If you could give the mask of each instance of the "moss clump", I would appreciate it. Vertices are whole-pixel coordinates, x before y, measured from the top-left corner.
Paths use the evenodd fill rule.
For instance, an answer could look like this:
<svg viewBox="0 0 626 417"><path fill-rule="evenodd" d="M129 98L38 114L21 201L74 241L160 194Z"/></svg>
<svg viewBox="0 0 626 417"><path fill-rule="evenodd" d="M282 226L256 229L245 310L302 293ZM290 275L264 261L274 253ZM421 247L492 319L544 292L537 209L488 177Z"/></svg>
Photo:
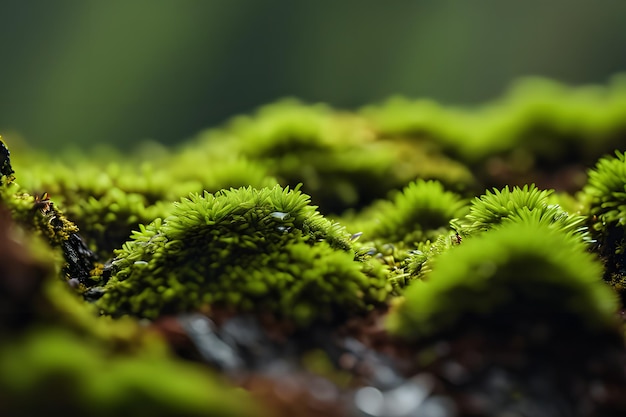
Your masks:
<svg viewBox="0 0 626 417"><path fill-rule="evenodd" d="M41 166L34 161L17 159L20 170L20 184L26 189L48 194L70 219L74 219L87 243L99 256L102 262L112 258L114 249L120 248L139 224L147 224L158 217L163 218L170 214L171 203L192 192L214 192L224 188L244 186L273 186L277 181L268 176L266 168L237 156L217 158L198 151L163 154L158 150L147 148L136 154L125 156L113 150L102 150L113 162L103 162L101 156L97 159L83 153L68 153L59 161L49 161Z"/></svg>
<svg viewBox="0 0 626 417"><path fill-rule="evenodd" d="M453 246L462 244L463 239L458 233L454 232L440 235L434 242L428 241L418 245L417 249L410 251L406 259L402 261L403 269L407 275L407 283L410 283L412 280L425 278L432 269L432 265L438 256L447 251Z"/></svg>
<svg viewBox="0 0 626 417"><path fill-rule="evenodd" d="M125 414L160 416L255 416L256 410L249 397L233 388L223 387L215 376L169 357L167 347L156 334L127 319L115 321L98 316L93 306L86 304L62 279L60 254L53 251L40 235L24 225L14 222L4 200L0 206L0 414L19 417L48 414L56 415L107 416Z"/></svg>
<svg viewBox="0 0 626 417"><path fill-rule="evenodd" d="M466 189L475 182L472 174L464 165L443 155L438 147L431 144L420 145L400 137L388 138L376 131L368 120L354 113L335 110L326 105L304 104L294 100L285 100L262 107L252 116L238 116L221 128L205 132L190 146L184 148L183 153L219 160L232 158L238 156L265 167L265 175L272 175L283 186L304 183L323 213L341 213L347 209L360 208L417 178L438 179L454 189Z"/></svg>
<svg viewBox="0 0 626 417"><path fill-rule="evenodd" d="M420 179L409 184L399 193L395 197L392 202L382 202L372 210L366 211L362 217L368 219L361 224L364 235L369 239L382 241L388 243L402 243L405 247L412 248L418 243L436 239L440 234L447 232L450 220L465 214L465 202L458 194L445 190L441 182L432 180L428 181Z"/></svg>
<svg viewBox="0 0 626 417"><path fill-rule="evenodd" d="M484 195L474 198L469 208L462 206L457 210L457 214L467 212L464 217L449 219L450 228L439 227L437 234L429 236L430 239L419 243L416 249L409 251L406 258L402 260L401 265L407 283L417 278L422 279L432 270L432 265L438 256L454 246L461 244L464 239L491 229L507 222L521 222L540 223L567 233L576 233L582 240L589 241L587 229L584 223L586 218L581 215L570 215L551 199L553 190L539 190L534 184L521 187L514 187L512 192L507 185L503 190L494 189L492 193L488 190ZM454 207L451 203L447 207Z"/></svg>
<svg viewBox="0 0 626 417"><path fill-rule="evenodd" d="M593 169L588 171L588 184L584 187L582 197L588 205L589 221L592 236L596 242L595 248L605 262L605 278L621 295L626 295L626 155L617 150L614 157L607 156L599 160Z"/></svg>
<svg viewBox="0 0 626 417"><path fill-rule="evenodd" d="M623 74L613 77L606 86L591 86L569 87L554 81L538 78L528 78L517 81L505 96L499 100L472 108L447 107L430 100L411 100L400 97L393 98L382 104L366 107L360 113L373 123L375 129L387 136L411 137L417 140L425 140L439 144L447 154L451 154L477 168L484 169L497 159L520 178L538 169L550 170L573 161L588 163L619 144L626 129L626 78Z"/></svg>
<svg viewBox="0 0 626 417"><path fill-rule="evenodd" d="M549 223L554 223L562 230L566 232L579 232L586 237L585 217L581 215L570 215L557 204L551 204L550 197L554 190L540 190L534 184L521 187L514 187L512 191L507 186L501 190L494 189L491 193L488 189L485 194L474 199L469 209L469 214L464 218L454 222L464 234L469 235L486 231L508 219L516 219L521 220L528 216L528 212L533 212L533 216L544 219Z"/></svg>
<svg viewBox="0 0 626 417"><path fill-rule="evenodd" d="M0 346L0 410L4 415L27 416L44 414L92 416L132 415L205 417L212 416L255 416L257 411L246 393L221 385L218 380L191 365L146 353L140 356L115 356L65 330L50 328L36 330Z"/></svg>
<svg viewBox="0 0 626 417"><path fill-rule="evenodd" d="M398 179L393 175L388 175L395 158L394 149L375 140L375 136L361 118L349 113L338 112L325 105L307 105L294 100L286 100L262 107L252 116L236 116L228 125L218 131L209 132L201 138L201 146L206 148L207 153L227 155L240 155L265 167L267 175L275 176L280 184L293 186L299 183L305 184L315 198L316 203L327 212L339 212L372 199L398 184Z"/></svg>
<svg viewBox="0 0 626 417"><path fill-rule="evenodd" d="M404 338L418 339L452 331L469 325L493 326L497 329L514 328L514 323L526 320L544 320L548 323L594 334L612 329L618 305L615 295L602 281L602 267L585 249L585 245L575 236L539 223L527 222L509 222L471 239L439 256L427 282L417 281L406 290L404 299L393 311L388 324L392 332Z"/></svg>
<svg viewBox="0 0 626 417"><path fill-rule="evenodd" d="M184 415L250 415L246 395L221 388L205 368L193 371L168 356L165 343L152 330L164 331L179 354L191 359L204 342L178 342L181 330L194 337L177 313L198 310L216 319L215 334L245 360L253 354L226 323L220 328L221 313L248 313L265 323L269 312L286 338L315 330L306 343L327 335L367 337L366 349L389 346L368 336L389 301L395 297L388 328L400 337L415 341L441 337L446 342L470 334L489 337L505 335L524 349L529 330L555 330L549 334L588 338L613 330L616 296L598 279L601 275L620 292L626 292L626 191L626 155L600 160L582 194L556 196L550 188L572 191L571 184L584 184L583 166L621 138L626 130L626 77L607 88L568 89L551 83L534 81L500 101L472 110L445 107L431 102L394 101L359 112L343 112L325 106L286 101L267 106L250 116L241 116L173 150L151 144L128 156L115 151L70 154L56 164L46 155L25 153L16 165L0 140L0 217L0 382L0 414L34 415L46 412L100 416L117 414ZM321 344L332 363L301 355L300 342L287 341L290 373L308 369L340 381L344 376L328 370L337 365L363 382L361 369L342 362L365 351L343 339ZM266 377L254 358L249 362L251 379ZM490 191L468 203L465 199L489 187ZM379 305L383 307L370 316L355 317ZM349 226L352 235L320 211ZM106 265L92 261L94 247ZM596 245L590 245L585 226L589 226ZM602 265L585 248L600 252ZM267 351L278 356L284 351L274 345ZM301 193L297 183L303 183L312 198ZM77 235L77 225L87 238L88 246ZM149 324L137 318L163 319ZM21 186L13 180L15 166Z"/></svg>
<svg viewBox="0 0 626 417"><path fill-rule="evenodd" d="M97 303L103 311L111 315L131 314L151 319L168 312L178 312L213 304L224 305L243 310L270 311L303 325L321 319L330 319L338 313L345 314L366 311L372 304L384 301L387 296L387 286L382 268L372 264L357 262L346 232L337 224L326 219L311 206L309 197L298 190L276 186L258 190L251 187L227 190L215 194L193 195L177 204L169 218L156 221L134 233L133 238L119 251L110 269L112 277L104 288L105 294Z"/></svg>
<svg viewBox="0 0 626 417"><path fill-rule="evenodd" d="M617 226L622 227L626 227L626 190L624 186L626 183L626 155L619 151L615 151L615 157L605 157L600 159L592 170L588 172L589 179L584 191L588 197L590 206L589 209L591 215L597 217L592 230L600 231Z"/></svg>

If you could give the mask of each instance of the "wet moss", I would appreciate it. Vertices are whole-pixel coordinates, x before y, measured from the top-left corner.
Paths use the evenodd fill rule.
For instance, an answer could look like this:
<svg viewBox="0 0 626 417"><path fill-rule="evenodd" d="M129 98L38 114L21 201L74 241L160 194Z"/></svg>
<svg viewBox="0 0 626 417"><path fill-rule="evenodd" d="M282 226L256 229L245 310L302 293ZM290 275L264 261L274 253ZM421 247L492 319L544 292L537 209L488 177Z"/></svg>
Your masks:
<svg viewBox="0 0 626 417"><path fill-rule="evenodd" d="M594 249L600 254L605 264L605 278L622 296L626 296L626 236L626 156L621 151L616 151L614 156L606 156L600 159L593 168L588 171L589 179L581 194L581 198L584 202L588 215L588 222L595 245Z"/></svg>
<svg viewBox="0 0 626 417"><path fill-rule="evenodd" d="M374 263L358 262L347 233L341 226L323 217L310 202L310 198L296 189L276 187L256 190L251 187L227 190L214 194L192 195L176 204L171 215L162 221L158 220L134 233L133 240L127 242L112 263L110 269L111 278L104 288L105 295L96 303L105 313L115 315L130 314L153 319L163 314L187 311L205 305L225 305L243 311L270 311L304 326L320 319L330 319L342 310L343 314L367 311L373 304L384 302L387 296L387 286L383 270Z"/></svg>
<svg viewBox="0 0 626 417"><path fill-rule="evenodd" d="M258 411L247 395L231 387L226 387L213 375L184 363L171 356L165 343L156 333L145 329L132 320L112 320L99 317L93 305L88 304L66 283L61 254L53 250L43 235L35 232L33 228L14 220L14 214L3 199L0 209L0 415L28 416L46 413L91 416L107 416L131 412L142 415L147 412L155 416L245 416L254 415Z"/></svg>
<svg viewBox="0 0 626 417"><path fill-rule="evenodd" d="M130 155L107 149L96 154L70 152L56 162L48 155L27 152L13 160L6 143L0 141L0 273L0 413L15 415L20 408L32 414L53 410L103 416L144 408L154 415L243 415L247 395L219 385L213 374L190 369L170 356L164 341L144 328L150 320L192 311L250 312L294 323L300 332L320 325L331 327L376 308L377 315L393 304L387 330L411 342L453 334L466 326L515 331L518 322L542 323L590 338L615 328L616 293L626 293L624 211L626 90L623 76L604 87L570 88L543 80L526 81L513 88L504 99L471 109L452 108L432 102L398 99L352 112L293 101L277 102L203 133L174 149L147 144ZM586 179L584 168L615 147L619 151L599 160Z"/></svg>
<svg viewBox="0 0 626 417"><path fill-rule="evenodd" d="M585 245L575 236L550 227L545 223L530 220L523 222L507 222L496 228L466 241L439 256L427 281L417 281L405 291L404 298L395 308L389 320L389 327L396 335L412 340L448 333L464 326L477 325L497 329L514 328L516 322L526 320L543 320L555 327L566 327L590 334L608 332L617 327L616 314L619 305L615 294L602 282L602 266L586 249Z"/></svg>

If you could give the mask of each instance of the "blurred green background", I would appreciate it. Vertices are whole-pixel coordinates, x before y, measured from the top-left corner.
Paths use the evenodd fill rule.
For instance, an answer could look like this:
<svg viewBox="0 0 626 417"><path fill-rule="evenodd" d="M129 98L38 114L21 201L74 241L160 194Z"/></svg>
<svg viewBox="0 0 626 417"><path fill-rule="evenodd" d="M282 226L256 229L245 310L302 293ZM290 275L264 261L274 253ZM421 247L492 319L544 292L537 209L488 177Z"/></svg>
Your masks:
<svg viewBox="0 0 626 417"><path fill-rule="evenodd" d="M33 1L3 0L0 4L0 132L8 141L22 139L32 145L52 149L71 144L88 147L104 142L125 148L146 138L169 144L188 138L201 129L218 124L236 114L248 112L265 103L289 96L351 109L395 95L433 98L443 103L469 105L498 97L514 79L528 75L545 76L571 84L603 83L613 74L626 70L626 2L565 0L512 2L489 0L469 2L437 1L414 1L172 0L73 0Z"/></svg>

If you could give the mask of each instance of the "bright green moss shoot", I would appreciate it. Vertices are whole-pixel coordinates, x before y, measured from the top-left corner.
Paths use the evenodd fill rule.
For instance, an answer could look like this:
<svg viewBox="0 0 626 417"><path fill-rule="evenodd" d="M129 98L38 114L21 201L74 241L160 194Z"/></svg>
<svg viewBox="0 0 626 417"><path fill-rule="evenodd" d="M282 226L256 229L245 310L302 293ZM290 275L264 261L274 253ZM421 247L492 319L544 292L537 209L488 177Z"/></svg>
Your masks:
<svg viewBox="0 0 626 417"><path fill-rule="evenodd" d="M618 307L615 294L602 281L602 267L585 249L585 245L575 236L550 227L543 223L529 222L510 222L466 241L439 256L427 282L417 281L406 290L404 299L391 314L388 324L393 333L407 339L417 339L447 332L467 324L467 320L482 317L487 324L491 320L512 324L517 320L539 315L547 321L566 318L566 322L592 333L610 328L614 322L614 315Z"/></svg>
<svg viewBox="0 0 626 417"><path fill-rule="evenodd" d="M626 155L616 150L615 157L605 157L600 159L594 168L588 172L589 177L587 186L585 187L584 191L590 200L590 214L597 216L598 221L594 227L596 230L600 230L609 223L612 226L626 226Z"/></svg>
<svg viewBox="0 0 626 417"><path fill-rule="evenodd" d="M357 262L347 234L341 226L326 219L311 206L309 197L298 190L277 186L258 190L249 187L222 191L215 194L193 195L177 204L172 215L163 221L157 220L133 235L133 240L126 243L113 262L113 276L105 287L106 293L97 303L104 312L114 315L131 314L153 319L163 313L178 312L213 304L229 306L244 311L256 310L270 311L304 325L316 320L332 318L337 310L345 314L364 311L387 298L388 287L381 266Z"/></svg>
<svg viewBox="0 0 626 417"><path fill-rule="evenodd" d="M411 183L404 188L401 193L397 194L393 202L381 206L380 210L373 216L372 222L365 224L365 235L372 239L381 239L385 241L394 243L403 242L410 247L414 246L417 242L423 242L429 239L434 240L439 235L447 231L450 220L465 214L465 203L460 196L450 191L446 191L441 183L433 180L425 181L420 179Z"/></svg>
<svg viewBox="0 0 626 417"><path fill-rule="evenodd" d="M534 184L521 187L514 187L512 191L507 186L501 190L494 189L491 193L488 189L485 194L473 200L467 216L456 223L464 234L470 235L479 232L486 231L508 219L518 218L523 220L529 211L536 213L536 217L543 218L557 225L565 232L579 232L584 235L586 230L584 226L585 216L570 215L555 204L550 204L550 196L554 190L540 190Z"/></svg>

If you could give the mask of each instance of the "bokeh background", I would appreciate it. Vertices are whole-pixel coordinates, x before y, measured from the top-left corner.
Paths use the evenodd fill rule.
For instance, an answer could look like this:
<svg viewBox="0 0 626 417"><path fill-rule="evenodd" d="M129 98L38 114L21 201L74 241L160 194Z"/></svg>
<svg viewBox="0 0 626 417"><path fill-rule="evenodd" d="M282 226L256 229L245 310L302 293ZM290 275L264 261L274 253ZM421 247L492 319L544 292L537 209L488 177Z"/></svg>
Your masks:
<svg viewBox="0 0 626 417"><path fill-rule="evenodd" d="M339 108L352 109L396 95L431 98L449 104L469 106L499 97L518 76L540 75L571 84L604 83L612 75L626 70L626 1L533 0L518 2L487 0L471 2L429 1L158 0L68 0L42 1L1 0L0 11L0 133L8 140L23 140L32 145L52 150L69 145L88 147L104 143L126 148L148 138L168 145L184 140L205 127L216 126L234 115L250 112L259 106L284 97L297 97L306 102L324 102Z"/></svg>

